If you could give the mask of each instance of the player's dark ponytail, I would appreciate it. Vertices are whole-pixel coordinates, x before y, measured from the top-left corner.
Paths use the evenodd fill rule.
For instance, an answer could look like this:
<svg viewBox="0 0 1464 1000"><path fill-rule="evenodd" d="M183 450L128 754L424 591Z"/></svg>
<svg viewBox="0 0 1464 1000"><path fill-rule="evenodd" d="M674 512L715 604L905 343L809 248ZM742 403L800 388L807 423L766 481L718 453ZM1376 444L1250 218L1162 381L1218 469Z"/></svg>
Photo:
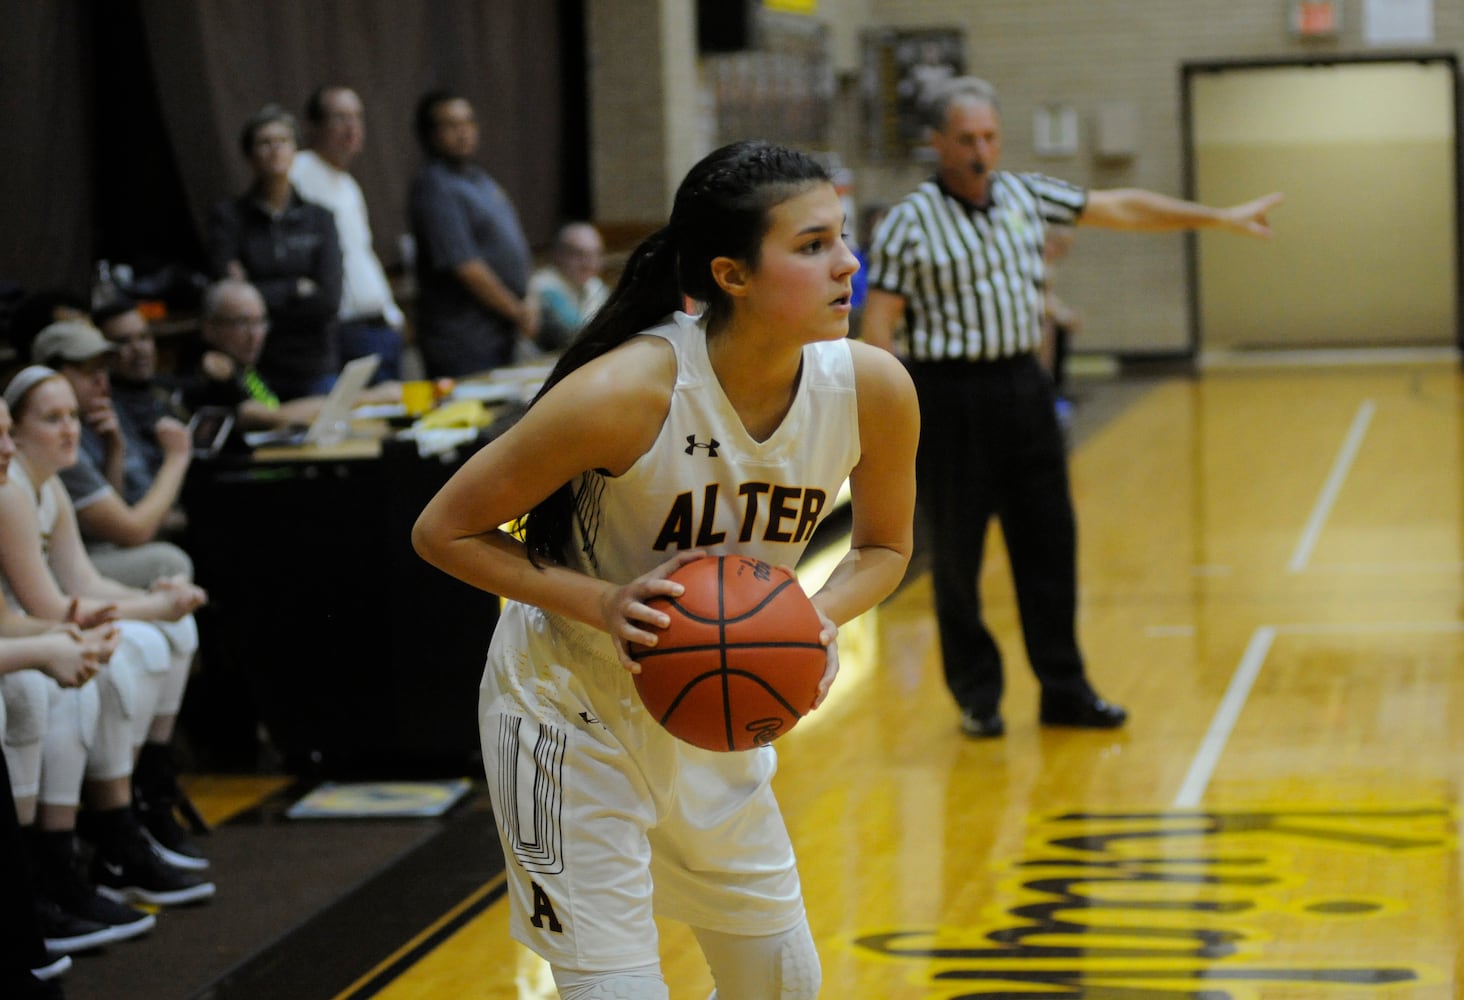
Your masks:
<svg viewBox="0 0 1464 1000"><path fill-rule="evenodd" d="M829 182L829 175L822 165L804 153L751 139L724 146L705 157L689 171L677 190L669 223L641 243L631 255L610 297L558 359L535 402L573 371L668 318L689 298L705 305L709 328L718 329L730 313L731 302L712 278L711 262L719 256L745 262L755 270L772 208L812 182ZM521 524L530 559L537 565L564 562L579 501L568 483L525 515Z"/></svg>

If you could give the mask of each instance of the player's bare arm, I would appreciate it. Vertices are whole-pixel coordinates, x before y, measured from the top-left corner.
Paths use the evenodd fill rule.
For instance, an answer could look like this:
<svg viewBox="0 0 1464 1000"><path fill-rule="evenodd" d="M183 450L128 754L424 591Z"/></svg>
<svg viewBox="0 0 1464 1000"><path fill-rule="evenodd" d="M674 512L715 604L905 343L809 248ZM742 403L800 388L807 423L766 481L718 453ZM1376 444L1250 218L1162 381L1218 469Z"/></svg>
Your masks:
<svg viewBox="0 0 1464 1000"><path fill-rule="evenodd" d="M613 475L625 472L654 442L668 411L675 375L674 352L658 338L638 338L571 373L533 406L508 432L486 445L462 467L427 506L414 527L413 541L419 554L437 567L490 593L521 601L636 641L654 637L633 625L634 620L661 625L659 614L643 604L644 598L672 592L676 585L661 579L635 581L633 601L615 592L626 589L563 567L534 567L521 543L502 529L569 481L589 470L602 469Z"/></svg>
<svg viewBox="0 0 1464 1000"><path fill-rule="evenodd" d="M915 498L914 463L919 434L919 412L913 384L904 366L888 352L858 342L849 342L855 363L859 415L861 458L850 474L853 518L850 550L812 600L835 623L847 622L888 596L902 580L913 551L913 525Z"/></svg>

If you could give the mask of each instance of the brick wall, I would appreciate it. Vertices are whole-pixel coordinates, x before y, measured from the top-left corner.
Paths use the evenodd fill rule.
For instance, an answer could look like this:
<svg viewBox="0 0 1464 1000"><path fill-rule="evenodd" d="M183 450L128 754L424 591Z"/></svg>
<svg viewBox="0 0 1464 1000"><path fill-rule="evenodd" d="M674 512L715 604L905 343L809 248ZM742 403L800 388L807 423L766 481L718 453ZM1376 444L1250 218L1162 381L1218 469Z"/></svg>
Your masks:
<svg viewBox="0 0 1464 1000"><path fill-rule="evenodd" d="M1136 186L1182 195L1181 64L1190 61L1374 54L1362 45L1363 0L1341 0L1343 30L1337 39L1299 40L1290 34L1286 0L1232 0L1224 4L1174 0L819 0L817 16L831 23L834 62L841 75L833 147L856 172L860 205L893 200L930 172L920 164L873 164L863 156L857 75L859 24L963 28L969 70L996 83L1001 93L1005 126L1004 167L1042 170L1094 187ZM1121 234L1084 230L1059 275L1061 293L1084 311L1087 323L1076 350L1158 354L1183 350L1188 336L1185 236ZM1099 161L1092 153L1092 124L1101 101L1130 101L1138 113L1138 153L1120 161ZM1037 158L1032 149L1032 117L1037 105L1056 101L1071 103L1079 114L1080 142L1076 156L1058 159ZM1434 8L1435 43L1428 51L1456 51L1464 39L1464 3L1440 0ZM622 98L618 112L594 98L595 135L626 136L640 108ZM609 204L629 196L629 186L645 182L622 164L625 176L597 187L597 201ZM648 49L626 37L627 52L643 67ZM646 5L652 0L591 0L591 5ZM1273 218L1281 238L1286 238L1284 205ZM657 0L680 11L690 11L690 0ZM693 108L693 123L683 128L689 144L698 141ZM621 26L639 39L644 27Z"/></svg>
<svg viewBox="0 0 1464 1000"><path fill-rule="evenodd" d="M1300 40L1291 35L1285 0L1232 0L1224 5L1177 0L875 0L871 16L877 22L905 25L959 25L965 29L968 68L998 85L1004 107L1004 166L1039 169L1094 187L1138 186L1176 195L1183 194L1180 67L1184 62L1373 53L1362 44L1363 0L1342 0L1342 30L1338 39ZM1062 295L1085 312L1086 328L1074 348L1142 354L1181 350L1188 342L1185 236L1082 231L1057 277ZM1103 163L1092 155L1092 128L1098 105L1105 100L1131 101L1138 108L1138 153L1130 159ZM1080 124L1079 154L1069 159L1041 159L1032 152L1034 107L1048 101L1067 101L1077 108ZM928 171L860 164L860 198L883 201L896 196ZM1464 39L1464 3L1436 3L1434 51L1456 51ZM1285 205L1272 218L1280 239L1287 239Z"/></svg>

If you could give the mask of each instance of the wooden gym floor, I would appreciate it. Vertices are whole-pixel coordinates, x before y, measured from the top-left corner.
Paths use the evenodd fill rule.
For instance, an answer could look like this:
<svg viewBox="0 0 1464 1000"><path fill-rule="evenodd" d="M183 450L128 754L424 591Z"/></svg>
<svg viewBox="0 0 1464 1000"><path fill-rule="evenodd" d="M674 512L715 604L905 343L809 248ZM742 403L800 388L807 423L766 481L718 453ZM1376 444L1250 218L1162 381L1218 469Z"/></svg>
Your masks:
<svg viewBox="0 0 1464 1000"><path fill-rule="evenodd" d="M896 597L842 633L843 673L827 705L782 740L778 789L797 849L829 999L936 1000L971 998L1455 998L1464 991L1458 814L1464 778L1464 381L1457 361L1236 369L1079 383L1072 469L1079 514L1082 640L1098 690L1131 709L1131 725L1117 733L1043 730L1036 725L1036 691L1022 653L1001 545L994 545L983 587L1009 665L1005 739L965 740L939 674L927 577L917 571ZM80 958L64 981L71 1000L195 997L521 1000L555 996L542 967L508 940L499 856L483 794L442 820L283 822L279 809L303 790L271 776L195 776L189 783L207 812L224 821L209 841L220 896L206 907L164 914L151 938ZM666 924L662 948L673 1000L704 1000L712 985L687 931Z"/></svg>

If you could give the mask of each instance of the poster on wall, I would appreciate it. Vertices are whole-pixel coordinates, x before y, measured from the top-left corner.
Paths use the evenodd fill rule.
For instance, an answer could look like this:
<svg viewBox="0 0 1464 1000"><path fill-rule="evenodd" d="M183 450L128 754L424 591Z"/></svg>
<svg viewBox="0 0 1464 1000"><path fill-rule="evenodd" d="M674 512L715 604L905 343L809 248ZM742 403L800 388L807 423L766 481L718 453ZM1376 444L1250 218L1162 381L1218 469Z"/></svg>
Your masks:
<svg viewBox="0 0 1464 1000"><path fill-rule="evenodd" d="M830 115L835 87L829 27L819 21L762 10L759 15L757 48L704 57L702 67L704 128L713 146L752 136L805 148L826 148L829 143Z"/></svg>
<svg viewBox="0 0 1464 1000"><path fill-rule="evenodd" d="M922 106L937 85L966 71L964 36L959 28L931 28L882 28L866 30L862 36L861 88L865 107L865 131L868 156L879 161L921 158L925 150Z"/></svg>

